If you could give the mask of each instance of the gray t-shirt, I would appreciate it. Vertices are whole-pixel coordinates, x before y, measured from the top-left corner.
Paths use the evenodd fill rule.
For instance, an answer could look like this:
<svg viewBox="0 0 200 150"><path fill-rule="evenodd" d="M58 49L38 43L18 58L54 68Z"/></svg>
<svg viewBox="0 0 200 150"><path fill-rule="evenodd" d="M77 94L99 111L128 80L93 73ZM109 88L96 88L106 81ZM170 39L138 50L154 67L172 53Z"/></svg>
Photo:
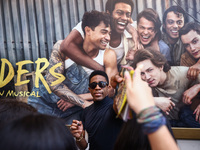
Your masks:
<svg viewBox="0 0 200 150"><path fill-rule="evenodd" d="M163 85L152 89L155 90L156 94L159 94L156 96L163 97L171 97L172 101L175 103L175 107L169 113L169 119L174 119L179 120L178 113L183 106L185 105L182 101L183 94L184 92L195 84L196 84L200 83L200 75L199 75L197 80L189 80L187 77L187 72L189 68L184 66L175 66L177 67L172 67L167 73L167 78L164 84L165 85Z"/></svg>

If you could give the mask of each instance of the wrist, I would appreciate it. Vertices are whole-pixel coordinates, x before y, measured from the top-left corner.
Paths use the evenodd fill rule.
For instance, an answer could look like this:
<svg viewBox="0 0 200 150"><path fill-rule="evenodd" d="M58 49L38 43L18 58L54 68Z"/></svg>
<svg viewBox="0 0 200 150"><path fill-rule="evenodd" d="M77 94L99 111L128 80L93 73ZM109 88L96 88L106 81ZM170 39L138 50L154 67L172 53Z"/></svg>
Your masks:
<svg viewBox="0 0 200 150"><path fill-rule="evenodd" d="M83 138L83 134L82 132L79 138L76 138L76 141L80 142Z"/></svg>
<svg viewBox="0 0 200 150"><path fill-rule="evenodd" d="M87 101L84 101L84 102L82 106L83 109L85 109L87 105Z"/></svg>
<svg viewBox="0 0 200 150"><path fill-rule="evenodd" d="M150 107L155 106L155 104L151 103L147 103L145 104L144 104L135 108L135 110L134 110L136 114L138 114L142 112L144 110Z"/></svg>

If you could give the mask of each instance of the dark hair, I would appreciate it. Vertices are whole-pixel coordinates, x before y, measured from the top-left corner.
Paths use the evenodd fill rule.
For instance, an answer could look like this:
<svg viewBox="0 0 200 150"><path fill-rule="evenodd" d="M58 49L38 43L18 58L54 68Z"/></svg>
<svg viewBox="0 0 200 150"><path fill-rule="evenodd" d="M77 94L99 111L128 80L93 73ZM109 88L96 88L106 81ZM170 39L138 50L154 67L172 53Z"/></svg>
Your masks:
<svg viewBox="0 0 200 150"><path fill-rule="evenodd" d="M133 0L107 0L105 8L106 8L106 12L107 10L111 15L114 9L115 9L115 5L118 3L125 3L131 6L131 14L132 14L134 6Z"/></svg>
<svg viewBox="0 0 200 150"><path fill-rule="evenodd" d="M133 113L133 119L129 120L128 121L124 123L118 136L114 147L114 150L131 150L129 149L138 150L151 150L151 146L148 139L147 135L145 134L144 133L142 129L142 124L139 124L136 119L137 119L137 117L135 113ZM175 140L171 127L170 123L168 119L166 119L166 126L173 137L174 139ZM165 113L162 111L160 112L166 117Z"/></svg>
<svg viewBox="0 0 200 150"><path fill-rule="evenodd" d="M164 72L168 72L171 68L166 59L164 56L165 55L163 55L158 51L150 49L141 49L139 50L135 53L133 62L131 66L134 68L136 68L137 63L139 63L140 62L148 59L151 60L152 63L157 67L162 67L163 65L163 70Z"/></svg>
<svg viewBox="0 0 200 150"><path fill-rule="evenodd" d="M93 10L90 12L85 12L82 19L82 29L84 32L85 35L85 28L86 26L90 27L93 31L95 28L95 27L99 25L102 20L103 22L106 26L106 27L110 26L110 15L108 13L96 11L97 10Z"/></svg>
<svg viewBox="0 0 200 150"><path fill-rule="evenodd" d="M167 24L166 23L167 14L170 12L173 12L178 15L181 14L183 15L184 19L184 23L187 23L188 21L187 15L183 9L179 6L172 6L170 7L166 10L165 11L163 15L163 24ZM162 27L162 31L165 32L166 32L165 28Z"/></svg>
<svg viewBox="0 0 200 150"><path fill-rule="evenodd" d="M151 8L148 8L144 10L137 15L137 25L142 17L143 17L148 20L152 22L153 22L154 26L154 32L158 32L156 34L156 36L158 39L159 41L161 38L161 33L160 29L161 25L161 21L159 17L159 15L155 10Z"/></svg>
<svg viewBox="0 0 200 150"><path fill-rule="evenodd" d="M1 125L6 123L12 120L18 119L30 114L36 113L38 111L35 108L28 104L23 102L18 101L14 99L15 100L8 99L4 99L6 100L0 100L0 123Z"/></svg>
<svg viewBox="0 0 200 150"><path fill-rule="evenodd" d="M144 134L142 130L142 125L138 123L137 123L136 119L136 115L132 118L134 119L129 120L123 125L121 130L116 141L114 148L114 150L126 150L130 149L139 150L151 150L151 148L147 135Z"/></svg>
<svg viewBox="0 0 200 150"><path fill-rule="evenodd" d="M186 24L179 30L179 35L181 36L186 34L192 30L196 31L198 35L199 34L200 36L200 24L199 24L195 22L190 22Z"/></svg>
<svg viewBox="0 0 200 150"><path fill-rule="evenodd" d="M91 79L91 78L96 75L99 75L104 76L108 84L109 84L109 80L107 75L104 71L96 70L92 72L89 77L89 84Z"/></svg>
<svg viewBox="0 0 200 150"><path fill-rule="evenodd" d="M0 130L0 149L5 150L9 150L13 149L20 150L46 150L50 149L67 150L77 150L74 139L70 132L67 128L62 120L58 118L41 114L34 114L27 116L9 123Z"/></svg>

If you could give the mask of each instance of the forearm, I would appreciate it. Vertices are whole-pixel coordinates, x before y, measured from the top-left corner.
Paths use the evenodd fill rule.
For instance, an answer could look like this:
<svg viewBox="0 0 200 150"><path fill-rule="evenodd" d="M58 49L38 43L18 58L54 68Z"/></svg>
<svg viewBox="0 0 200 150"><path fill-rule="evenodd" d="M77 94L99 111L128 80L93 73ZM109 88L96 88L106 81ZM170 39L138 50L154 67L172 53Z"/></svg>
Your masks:
<svg viewBox="0 0 200 150"><path fill-rule="evenodd" d="M91 94L90 93L87 93L83 94L79 94L79 96L85 100L93 100L93 98Z"/></svg>
<svg viewBox="0 0 200 150"><path fill-rule="evenodd" d="M82 138L80 141L76 140L76 143L80 150L85 150L87 148L88 144L86 140L84 139L86 138Z"/></svg>
<svg viewBox="0 0 200 150"><path fill-rule="evenodd" d="M155 104L156 106L159 100L159 97L153 97Z"/></svg>
<svg viewBox="0 0 200 150"><path fill-rule="evenodd" d="M78 31L74 30L72 30L72 31L64 40L61 45L61 52L78 64L94 70L104 70L103 66L102 66L86 54L82 47L83 45L83 40L81 36Z"/></svg>
<svg viewBox="0 0 200 150"><path fill-rule="evenodd" d="M79 106L83 108L84 108L85 102L86 101L79 96L73 92L65 85L61 83L62 84L60 84L57 86L52 87L52 92L62 99L69 102Z"/></svg>
<svg viewBox="0 0 200 150"><path fill-rule="evenodd" d="M199 93L200 91L200 84L195 85L197 86L197 89Z"/></svg>
<svg viewBox="0 0 200 150"><path fill-rule="evenodd" d="M63 76L65 78L63 75L64 71L64 66L65 57L60 51L60 46L59 44L55 44L53 48L49 62L50 63L48 72L46 78L47 83L52 92L62 99L66 101L70 102L79 106L83 107L84 103L84 100L80 97L74 93L65 85L60 81L58 80L63 80ZM54 70L50 70L56 65L58 65ZM62 77L62 79L58 79L58 77ZM54 73L52 76L52 72ZM57 64L61 63L60 64L60 65Z"/></svg>
<svg viewBox="0 0 200 150"><path fill-rule="evenodd" d="M175 142L172 136L165 125L164 125L160 127L157 131L152 133L153 134L148 134L148 136L151 146L153 150L178 150L177 144Z"/></svg>

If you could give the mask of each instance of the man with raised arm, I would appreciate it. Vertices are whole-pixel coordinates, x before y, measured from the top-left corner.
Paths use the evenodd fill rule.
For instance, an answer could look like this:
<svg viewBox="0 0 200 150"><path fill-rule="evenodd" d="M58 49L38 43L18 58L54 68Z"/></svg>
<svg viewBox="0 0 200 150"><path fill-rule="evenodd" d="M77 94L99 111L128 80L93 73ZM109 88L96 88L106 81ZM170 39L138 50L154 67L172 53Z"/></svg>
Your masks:
<svg viewBox="0 0 200 150"><path fill-rule="evenodd" d="M60 46L63 41L58 41L54 46L51 54L50 61L50 67L55 69L54 72L56 72L58 76L66 76L65 80L61 83L51 85L58 80L55 75L52 75L52 71L50 68L46 77L46 80L50 88L53 93L49 94L44 85L40 81L39 88L34 87L33 91L38 91L40 96L41 97L34 97L32 96L28 98L28 103L37 108L40 113L48 114L57 116L65 119L67 124L71 124L73 119L80 119L80 114L82 113L82 109L91 104L88 100L92 99L87 87L88 83L88 79L89 75L93 70L79 65L70 59L65 57L63 53L60 50ZM110 31L111 33L110 24L110 16L106 13L95 11L91 11L84 14L82 21L82 26L85 36L83 44L83 48L85 53L90 57L100 64L105 67L105 71L108 73L109 77L117 73L117 64L116 55L114 51L110 49L103 50L107 47L106 46L110 40ZM62 61L61 65L57 63Z"/></svg>
<svg viewBox="0 0 200 150"><path fill-rule="evenodd" d="M125 29L130 22L132 21L131 18L131 13L132 15L134 5L132 0L107 0L105 8L107 13L109 13L112 19L111 24L111 29L112 29L110 42L109 43L109 48L115 50L117 57L117 63L120 64L126 64L126 57L125 57L128 51L129 50L136 49L137 45L137 33L131 25L129 27L129 32L133 32L131 36ZM81 46L84 38L82 29L81 28L81 21L71 32L64 40L62 44L61 45L61 51L67 56L79 64L95 70L104 70L103 66L99 64L92 60L89 56L85 54ZM134 37L135 45L132 39Z"/></svg>

